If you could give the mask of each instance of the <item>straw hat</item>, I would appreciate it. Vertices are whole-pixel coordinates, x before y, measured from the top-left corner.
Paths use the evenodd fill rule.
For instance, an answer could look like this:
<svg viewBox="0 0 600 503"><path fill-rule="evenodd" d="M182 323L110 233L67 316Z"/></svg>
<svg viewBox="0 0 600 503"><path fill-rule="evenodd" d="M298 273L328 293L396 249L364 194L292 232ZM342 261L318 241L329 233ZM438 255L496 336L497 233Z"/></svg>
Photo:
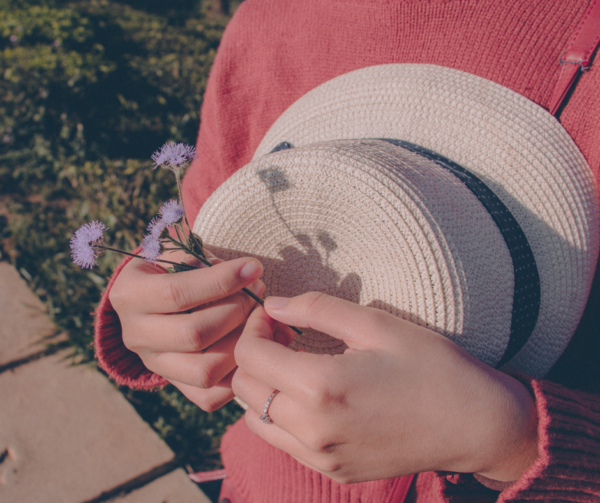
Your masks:
<svg viewBox="0 0 600 503"><path fill-rule="evenodd" d="M520 370L542 378L565 349L584 311L598 255L600 219L593 175L583 155L556 119L541 107L499 84L457 70L431 65L395 64L364 68L335 78L305 94L278 118L262 140L251 163L236 172L207 200L193 227L216 254L226 259L253 254L264 263L267 295L293 296L308 291L320 291L379 308L443 334L489 365ZM309 329L292 344L310 352L335 353L345 350L342 342Z"/></svg>

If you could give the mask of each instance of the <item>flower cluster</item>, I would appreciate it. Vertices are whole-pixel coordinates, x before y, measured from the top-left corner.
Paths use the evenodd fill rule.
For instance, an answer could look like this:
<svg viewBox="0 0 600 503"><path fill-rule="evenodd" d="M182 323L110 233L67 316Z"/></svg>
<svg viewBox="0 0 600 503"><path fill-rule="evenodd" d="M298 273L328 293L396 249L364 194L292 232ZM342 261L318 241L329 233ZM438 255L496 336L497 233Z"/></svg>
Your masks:
<svg viewBox="0 0 600 503"><path fill-rule="evenodd" d="M154 264L158 262L171 265L169 272L177 273L198 268L186 262L174 262L167 260L163 257L159 258L164 243L169 243L170 247L163 251L182 251L191 256L208 268L213 266L206 256L202 239L193 232L185 215L185 210L182 203L181 176L184 166L196 157L195 149L191 145L168 143L152 155L152 159L155 163L154 168L162 167L173 171L177 184L179 200L173 199L163 204L160 208L158 214L148 225L147 232L141 243L141 251L139 255L103 245L103 232L108 229L103 223L96 221L84 225L75 232L70 242L72 258L75 264L83 268L90 268L97 264L96 259L101 251L106 250L137 258L142 258ZM244 292L260 304L264 304L263 300L247 288L242 288ZM167 233L162 232L171 227L173 232ZM297 327L290 327L298 333L302 333Z"/></svg>
<svg viewBox="0 0 600 503"><path fill-rule="evenodd" d="M155 163L154 169L160 166L166 169L170 169L174 171L178 171L186 164L197 157L194 146L186 145L187 144L170 142L166 144L152 155L152 159Z"/></svg>
<svg viewBox="0 0 600 503"><path fill-rule="evenodd" d="M184 207L176 200L171 200L161 206L159 213L160 218L156 217L149 223L146 235L141 242L142 251L140 255L147 260L155 263L161 252L161 235L163 230L180 221L185 213Z"/></svg>
<svg viewBox="0 0 600 503"><path fill-rule="evenodd" d="M152 155L152 159L155 163L154 169L160 167L171 170L175 175L179 196L179 201L182 202L181 174L185 166L194 159L197 158L196 152L194 147L186 144L170 142L167 143Z"/></svg>
<svg viewBox="0 0 600 503"><path fill-rule="evenodd" d="M97 264L96 259L100 251L94 246L101 244L103 239L103 232L108 229L102 222L94 221L90 223L85 224L76 231L70 240L71 254L73 262L83 268L91 268Z"/></svg>
<svg viewBox="0 0 600 503"><path fill-rule="evenodd" d="M158 260L162 248L161 236L164 230L180 222L186 213L182 203L180 178L181 174L187 163L197 157L193 146L171 142L166 144L152 155L152 159L155 163L154 169L160 166L171 170L175 173L179 194L179 201L175 199L168 201L161 206L157 216L148 225L147 232L141 243L141 257L153 263L159 262L172 263L164 260ZM90 268L97 264L96 259L101 251L108 250L127 255L132 255L131 253L107 247L102 244L103 231L108 230L106 226L100 222L95 221L84 225L76 231L71 240L71 252L74 263L84 268ZM188 239L183 241L174 241L178 249L186 249L187 244L196 242ZM186 235L181 224L177 236ZM186 268L181 264L174 264L181 267ZM170 237L165 239L172 241ZM188 234L192 231L188 229Z"/></svg>

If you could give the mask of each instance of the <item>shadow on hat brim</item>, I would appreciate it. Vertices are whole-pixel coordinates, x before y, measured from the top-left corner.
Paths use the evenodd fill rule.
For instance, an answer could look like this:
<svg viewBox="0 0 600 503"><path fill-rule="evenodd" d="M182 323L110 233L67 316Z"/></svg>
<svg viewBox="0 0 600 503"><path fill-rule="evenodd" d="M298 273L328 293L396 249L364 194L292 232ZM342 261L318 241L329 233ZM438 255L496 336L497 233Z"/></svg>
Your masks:
<svg viewBox="0 0 600 503"><path fill-rule="evenodd" d="M231 194L239 192L244 170L256 169L256 163L266 156L276 146L285 140L296 148L333 140L365 138L394 138L408 141L439 153L473 172L487 184L509 209L524 230L531 245L540 274L541 300L539 319L529 341L506 366L540 377L545 375L569 342L584 309L598 255L598 208L593 177L590 168L572 140L554 117L533 102L493 82L456 70L429 65L384 65L362 69L336 78L308 93L290 107L269 130L257 150L252 163L241 170L217 190L201 210L194 227L207 242L217 246L223 245L223 228L244 223L223 208L232 204ZM257 245L251 240L263 241L271 233L267 227L250 237L246 234L237 242L226 239L226 247L251 253ZM427 326L427 317L420 317L417 306L404 307L382 300L389 311L390 305L406 318ZM335 229L338 223L332 220L326 225L320 222L313 235L305 233L312 242L318 243L318 234ZM260 219L250 198L243 201L236 211ZM298 253L311 254L302 243L296 243ZM293 196L299 206L303 202L299 192ZM362 274L361 283L373 280ZM281 190L279 196L293 192ZM338 278L338 288L344 278Z"/></svg>

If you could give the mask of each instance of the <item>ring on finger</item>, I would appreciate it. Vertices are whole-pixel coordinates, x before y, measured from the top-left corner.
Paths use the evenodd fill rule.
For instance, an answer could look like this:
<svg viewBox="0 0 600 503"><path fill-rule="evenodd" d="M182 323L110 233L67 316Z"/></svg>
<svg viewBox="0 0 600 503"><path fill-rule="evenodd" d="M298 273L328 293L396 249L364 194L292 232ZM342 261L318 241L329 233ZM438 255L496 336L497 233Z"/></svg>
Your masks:
<svg viewBox="0 0 600 503"><path fill-rule="evenodd" d="M274 390L268 398L265 405L262 415L258 418L261 420L266 424L268 424L272 422L272 420L268 412L271 405L271 403L273 399L279 392L279 390Z"/></svg>

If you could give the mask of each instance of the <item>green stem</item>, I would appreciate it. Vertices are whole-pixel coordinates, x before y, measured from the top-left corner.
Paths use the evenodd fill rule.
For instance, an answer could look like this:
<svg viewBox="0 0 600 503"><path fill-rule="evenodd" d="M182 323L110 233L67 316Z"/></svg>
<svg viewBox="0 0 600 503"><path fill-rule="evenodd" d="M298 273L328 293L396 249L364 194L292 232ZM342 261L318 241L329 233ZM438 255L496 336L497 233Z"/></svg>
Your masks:
<svg viewBox="0 0 600 503"><path fill-rule="evenodd" d="M130 253L125 251L102 245L94 244L92 247L114 252L125 255L140 259L145 260L144 258L136 254ZM189 270L197 269L194 267L186 264L178 263L166 260L158 259L155 261L158 262L185 267L189 267Z"/></svg>
<svg viewBox="0 0 600 503"><path fill-rule="evenodd" d="M212 267L214 265L204 257L197 254L192 250L188 248L186 251L208 267ZM248 289L244 287L242 290L253 299L261 305L264 306L264 300L259 297ZM184 246L169 235L166 239L170 241L179 246ZM288 325L291 329L297 333L297 334L302 335L303 333L299 328L289 325Z"/></svg>
<svg viewBox="0 0 600 503"><path fill-rule="evenodd" d="M183 204L182 191L181 182L181 178L180 169L175 169L174 172L176 178L177 186L179 197L179 202L182 206Z"/></svg>

